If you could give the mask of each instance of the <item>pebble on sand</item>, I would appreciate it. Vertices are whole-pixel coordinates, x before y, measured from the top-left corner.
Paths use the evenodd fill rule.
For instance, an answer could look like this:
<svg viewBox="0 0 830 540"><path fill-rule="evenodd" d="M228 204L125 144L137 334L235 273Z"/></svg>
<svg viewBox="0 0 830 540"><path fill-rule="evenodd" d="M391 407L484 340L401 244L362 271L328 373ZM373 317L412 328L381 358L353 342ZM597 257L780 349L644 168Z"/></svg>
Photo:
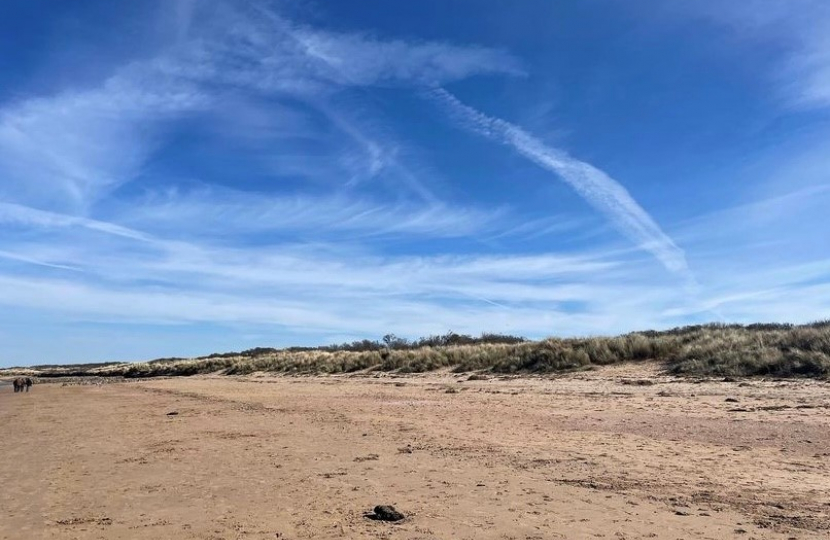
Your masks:
<svg viewBox="0 0 830 540"><path fill-rule="evenodd" d="M385 505L379 505L374 508L374 513L367 516L373 519L383 521L399 521L404 519L405 517L402 513L398 512L393 506Z"/></svg>

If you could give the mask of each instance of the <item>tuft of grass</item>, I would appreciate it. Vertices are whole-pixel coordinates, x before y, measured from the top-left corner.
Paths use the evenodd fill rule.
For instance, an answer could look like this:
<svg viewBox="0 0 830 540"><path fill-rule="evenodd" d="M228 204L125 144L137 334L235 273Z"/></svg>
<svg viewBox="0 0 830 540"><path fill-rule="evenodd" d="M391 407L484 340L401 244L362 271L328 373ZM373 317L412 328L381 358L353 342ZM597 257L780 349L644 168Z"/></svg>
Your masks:
<svg viewBox="0 0 830 540"><path fill-rule="evenodd" d="M473 372L508 373L548 373L581 370L614 363L656 360L664 362L667 372L679 375L736 377L748 376L805 377L830 378L830 320L797 326L785 324L725 325L719 324L691 326L662 331L645 331L613 337L550 338L539 341L489 334L477 339L452 333L411 342L387 335L383 344L367 340L339 346L282 349L258 348L236 353L225 353L190 359L168 358L139 363L118 363L60 366L42 366L0 371L0 376L9 376L22 372L41 377L89 376L134 377L182 376L209 373L239 375L261 372L296 374L325 374L348 373L365 370L412 373L448 368L458 373Z"/></svg>
<svg viewBox="0 0 830 540"><path fill-rule="evenodd" d="M757 328L712 327L693 340L686 340L682 347L669 357L670 371L677 374L700 374L730 376L749 376L768 375L782 377L804 376L811 377L827 377L830 373L830 323L793 327L771 328Z"/></svg>

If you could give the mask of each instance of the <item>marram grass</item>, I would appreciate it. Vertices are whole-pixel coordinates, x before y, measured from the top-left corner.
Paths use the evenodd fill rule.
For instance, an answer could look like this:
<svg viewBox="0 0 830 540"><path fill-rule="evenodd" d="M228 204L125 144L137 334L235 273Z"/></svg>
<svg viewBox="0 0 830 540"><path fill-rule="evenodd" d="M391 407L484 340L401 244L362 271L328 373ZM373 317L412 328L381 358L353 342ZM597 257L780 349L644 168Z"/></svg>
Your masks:
<svg viewBox="0 0 830 540"><path fill-rule="evenodd" d="M663 362L668 373L695 376L757 376L830 378L830 320L806 325L760 324L747 326L714 324L678 328L673 330L632 333L615 337L550 338L539 341L526 341L509 336L484 335L480 338L450 334L420 340L412 343L388 336L383 343L366 341L331 347L276 349L259 348L239 353L225 353L190 359L161 359L149 362L51 366L6 370L6 375L24 372L42 377L83 376L153 377L218 373L231 375L264 372L296 374L322 374L345 373L367 370L406 373L425 372L448 367L457 372L487 371L495 373L551 373L583 369L616 363L652 360Z"/></svg>

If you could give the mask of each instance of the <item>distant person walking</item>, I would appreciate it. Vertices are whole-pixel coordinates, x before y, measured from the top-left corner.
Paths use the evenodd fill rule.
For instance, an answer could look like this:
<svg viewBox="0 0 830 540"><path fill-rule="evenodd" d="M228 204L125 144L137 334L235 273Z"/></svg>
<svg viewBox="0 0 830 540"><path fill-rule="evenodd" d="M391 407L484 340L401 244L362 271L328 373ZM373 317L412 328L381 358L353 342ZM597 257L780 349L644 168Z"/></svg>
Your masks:
<svg viewBox="0 0 830 540"><path fill-rule="evenodd" d="M33 380L28 377L23 378L18 378L14 379L13 383L14 391L15 393L24 391L24 388L27 393L33 384Z"/></svg>

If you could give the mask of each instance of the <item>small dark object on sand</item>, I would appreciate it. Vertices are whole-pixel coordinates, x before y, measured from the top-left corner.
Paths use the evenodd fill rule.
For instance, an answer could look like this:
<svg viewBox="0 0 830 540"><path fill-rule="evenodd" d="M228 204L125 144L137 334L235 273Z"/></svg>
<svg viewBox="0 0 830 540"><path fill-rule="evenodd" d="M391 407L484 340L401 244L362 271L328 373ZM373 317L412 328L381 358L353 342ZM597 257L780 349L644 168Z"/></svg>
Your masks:
<svg viewBox="0 0 830 540"><path fill-rule="evenodd" d="M366 514L371 519L382 521L399 521L404 519L406 517L401 513L399 512L392 506L385 505L375 506L373 514Z"/></svg>
<svg viewBox="0 0 830 540"><path fill-rule="evenodd" d="M165 414L168 416L175 416L179 414L178 411L172 411Z"/></svg>
<svg viewBox="0 0 830 540"><path fill-rule="evenodd" d="M723 401L733 403L737 403L739 400L735 398L731 397L728 397Z"/></svg>
<svg viewBox="0 0 830 540"><path fill-rule="evenodd" d="M654 385L654 381L645 379L638 379L634 380L630 379L624 379L619 382L624 385L645 386L650 386Z"/></svg>

